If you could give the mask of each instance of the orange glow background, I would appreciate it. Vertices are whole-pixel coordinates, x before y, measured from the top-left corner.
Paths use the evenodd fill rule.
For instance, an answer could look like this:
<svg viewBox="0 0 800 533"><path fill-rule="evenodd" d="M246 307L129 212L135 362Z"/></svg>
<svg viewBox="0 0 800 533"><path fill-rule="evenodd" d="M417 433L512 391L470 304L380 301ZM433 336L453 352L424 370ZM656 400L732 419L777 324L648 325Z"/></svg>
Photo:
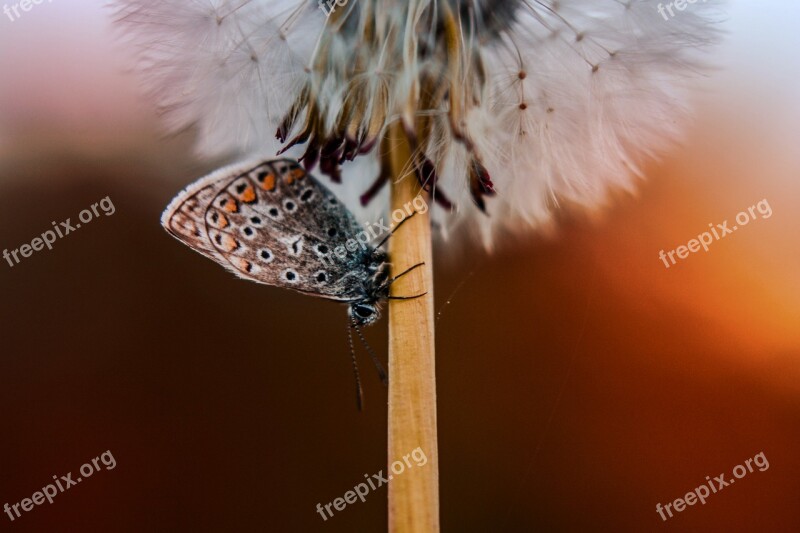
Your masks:
<svg viewBox="0 0 800 533"><path fill-rule="evenodd" d="M556 238L535 237L503 246L494 256L437 249L437 343L442 519L443 531L800 531L800 158L800 68L797 26L800 7L787 0L765 6L733 1L728 39L718 54L719 69L702 82L684 144L650 165L635 197L617 194L599 219L564 214ZM342 307L240 281L172 240L158 225L160 212L178 190L219 163L193 160L188 136L164 139L115 45L103 11L89 1L40 4L15 23L0 19L0 248L13 249L108 195L117 213L97 220L13 268L0 262L0 404L3 408L0 444L0 505L15 503L108 449L118 463L12 523L0 512L1 531L379 531L386 528L385 488L323 522L315 510L386 466L385 393L365 356L361 358L367 411L356 412ZM657 252L675 248L765 198L774 211L666 270ZM663 523L654 509L683 495L762 451L771 464ZM383 323L366 333L380 355L385 357L386 333Z"/></svg>

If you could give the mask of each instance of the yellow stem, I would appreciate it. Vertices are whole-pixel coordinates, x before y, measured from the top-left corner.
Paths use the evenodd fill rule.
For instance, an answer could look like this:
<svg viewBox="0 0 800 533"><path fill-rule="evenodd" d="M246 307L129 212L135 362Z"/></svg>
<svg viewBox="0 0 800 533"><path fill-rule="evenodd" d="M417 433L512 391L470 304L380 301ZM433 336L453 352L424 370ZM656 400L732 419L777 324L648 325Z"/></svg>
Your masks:
<svg viewBox="0 0 800 533"><path fill-rule="evenodd" d="M411 296L428 292L425 296L410 300L391 300L389 304L389 346L388 471L393 477L388 486L390 533L427 533L439 531L438 451L437 445L432 255L430 220L427 212L409 219L390 239L390 254L395 274L421 262L425 264L399 279L392 287L392 295ZM414 174L402 175L410 172L411 149L400 122L390 125L387 145L390 153L382 155L389 159L392 176L392 210L412 205L411 200L421 192ZM410 468L402 459L419 447L427 458L427 463L421 466L412 460ZM401 474L392 473L391 466L397 460L405 465Z"/></svg>

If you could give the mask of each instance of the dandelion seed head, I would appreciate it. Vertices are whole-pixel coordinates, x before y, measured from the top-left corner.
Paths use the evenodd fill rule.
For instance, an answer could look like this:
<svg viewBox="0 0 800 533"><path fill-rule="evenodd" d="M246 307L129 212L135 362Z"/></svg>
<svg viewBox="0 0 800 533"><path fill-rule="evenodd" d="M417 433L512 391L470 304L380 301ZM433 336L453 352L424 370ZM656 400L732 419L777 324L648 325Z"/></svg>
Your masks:
<svg viewBox="0 0 800 533"><path fill-rule="evenodd" d="M487 246L498 233L545 225L562 200L591 207L603 204L610 189L631 189L645 159L656 155L679 134L680 119L686 110L688 81L703 70L702 54L718 37L713 25L721 2L714 1L692 4L671 19L664 19L653 0L390 0L378 2L351 0L329 13L317 1L283 0L117 0L118 20L138 52L139 69L172 130L197 125L199 152L208 155L286 150L331 179L350 207L364 220L388 209L388 196L381 187L388 178L380 166L388 125L401 122L414 152L408 172L430 191L439 208L432 210L435 223L443 232L461 226L466 236L476 230Z"/></svg>

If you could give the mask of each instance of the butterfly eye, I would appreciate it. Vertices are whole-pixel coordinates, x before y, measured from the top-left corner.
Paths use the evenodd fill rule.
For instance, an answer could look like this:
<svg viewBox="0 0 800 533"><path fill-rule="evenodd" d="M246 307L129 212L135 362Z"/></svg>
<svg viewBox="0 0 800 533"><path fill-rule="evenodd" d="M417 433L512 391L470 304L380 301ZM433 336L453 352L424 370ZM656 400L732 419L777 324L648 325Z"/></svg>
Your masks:
<svg viewBox="0 0 800 533"><path fill-rule="evenodd" d="M356 305L354 308L354 312L356 316L362 319L367 319L371 317L375 314L375 309L371 307L363 305Z"/></svg>

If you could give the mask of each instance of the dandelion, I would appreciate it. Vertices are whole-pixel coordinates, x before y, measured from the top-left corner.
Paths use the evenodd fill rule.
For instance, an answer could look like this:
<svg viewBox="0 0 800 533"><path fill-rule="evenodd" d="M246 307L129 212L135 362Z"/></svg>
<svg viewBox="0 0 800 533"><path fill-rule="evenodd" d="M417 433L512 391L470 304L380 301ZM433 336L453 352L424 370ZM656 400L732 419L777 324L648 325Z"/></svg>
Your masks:
<svg viewBox="0 0 800 533"><path fill-rule="evenodd" d="M544 226L561 201L596 208L613 188L631 189L643 163L676 138L687 107L689 82L703 67L702 52L718 38L712 24L720 4L714 1L690 4L673 18L664 19L657 2L646 0L355 0L321 3L314 0L117 0L118 19L135 49L145 84L173 130L196 125L199 151L203 155L274 151L295 155L307 168L328 176L357 215L366 221L423 191L437 208L409 223L392 244L392 253L429 267L407 290L429 291L427 298L390 305L390 447L400 452L420 446L433 456L428 474L436 469L430 224L443 234L478 235L487 248L496 244L500 235ZM405 483L437 502L435 480L408 476L390 488L390 522L432 526L436 509L415 512ZM406 377L419 387L421 396L411 396ZM404 361L397 362L396 351L402 349ZM392 389L398 381L407 389Z"/></svg>

